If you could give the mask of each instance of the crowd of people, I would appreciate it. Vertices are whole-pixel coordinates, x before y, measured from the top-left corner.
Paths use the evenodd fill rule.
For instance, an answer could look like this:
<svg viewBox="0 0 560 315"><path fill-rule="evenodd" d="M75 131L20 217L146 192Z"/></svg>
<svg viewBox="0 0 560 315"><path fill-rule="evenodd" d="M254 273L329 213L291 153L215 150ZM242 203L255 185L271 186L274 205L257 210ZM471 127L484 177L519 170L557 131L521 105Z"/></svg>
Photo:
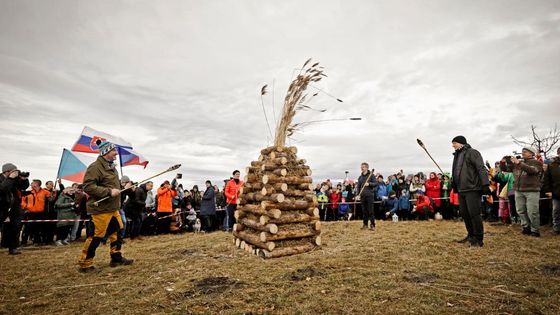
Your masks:
<svg viewBox="0 0 560 315"><path fill-rule="evenodd" d="M240 172L234 171L231 178L225 181L222 189L206 180L203 191L196 185L187 190L179 182L181 175L177 175L171 182L166 180L155 189L152 181L138 185L123 175L111 189L100 187L90 188L89 193L84 190L84 185L88 185L87 175L83 183L65 187L61 181L57 183L35 179L29 183L28 174L19 171L15 165L8 163L3 165L0 177L0 196L2 232L2 246L9 248L9 254L19 254L18 246L55 244L60 247L82 238L84 228L87 236L99 234L92 242L122 243L125 239L140 240L147 235L201 231L210 232L218 230L231 231L234 221L234 213L240 188L243 184L239 178ZM315 192L317 196L320 219L325 221L363 219L365 228L375 229L375 220L400 220L465 219L459 208L460 196L451 174L438 172L407 174L402 170L386 177L371 170L365 162L362 166L363 173L358 181L348 180L335 184L328 179L316 185ZM504 224L522 224L522 233L538 237L540 224L553 223L553 231L560 235L560 161L558 157L543 162L535 158L537 152L532 147L523 148L523 158L507 157L495 163L493 168L487 161L485 167L487 183L482 185L482 194L478 201L482 209L482 220ZM96 223L91 216L98 205L88 197L97 189L100 196L121 196L112 206L116 209L121 220ZM112 238L107 231L102 235L94 231L101 224L116 234ZM127 190L117 194L113 190ZM372 209L367 209L369 203L373 204Z"/></svg>

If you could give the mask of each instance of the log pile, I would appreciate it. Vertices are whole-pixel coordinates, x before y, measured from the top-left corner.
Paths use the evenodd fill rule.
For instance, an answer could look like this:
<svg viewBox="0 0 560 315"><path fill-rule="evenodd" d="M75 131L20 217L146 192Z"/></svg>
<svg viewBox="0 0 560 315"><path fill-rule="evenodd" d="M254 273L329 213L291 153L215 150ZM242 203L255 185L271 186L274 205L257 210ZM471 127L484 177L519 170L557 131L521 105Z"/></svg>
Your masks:
<svg viewBox="0 0 560 315"><path fill-rule="evenodd" d="M235 217L237 221L233 228L234 241L236 246L262 258L274 258L308 252L321 245L321 227L317 199L313 191L311 172L304 159L297 159L297 151L296 147L273 146L261 150L261 155L258 160L251 162L251 166L247 167L245 180L241 192Z"/></svg>

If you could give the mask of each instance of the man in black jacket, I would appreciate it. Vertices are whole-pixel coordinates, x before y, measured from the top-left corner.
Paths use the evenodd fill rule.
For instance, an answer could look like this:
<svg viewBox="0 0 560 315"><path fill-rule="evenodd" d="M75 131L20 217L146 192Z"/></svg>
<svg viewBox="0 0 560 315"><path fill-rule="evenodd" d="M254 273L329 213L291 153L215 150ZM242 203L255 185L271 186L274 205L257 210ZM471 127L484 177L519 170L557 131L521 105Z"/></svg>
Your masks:
<svg viewBox="0 0 560 315"><path fill-rule="evenodd" d="M146 200L148 191L152 190L153 186L153 182L149 182L140 185L134 192L134 198L128 203L129 210L126 214L130 216L131 221L130 234L131 240L142 240L140 233L142 224L146 211Z"/></svg>
<svg viewBox="0 0 560 315"><path fill-rule="evenodd" d="M373 170L370 171L368 163L361 163L361 174L358 180L357 190L358 196L356 197L356 201L361 201L361 205L363 214L363 225L362 229L368 229L368 221L371 222L370 226L370 230L375 231L375 220L374 209L375 193L377 189L377 180L375 176L373 176Z"/></svg>
<svg viewBox="0 0 560 315"><path fill-rule="evenodd" d="M2 236L1 243L2 247L7 247L10 255L16 255L21 253L18 249L22 215L21 204L21 192L26 190L29 186L29 182L28 178L22 176L16 166L10 163L7 163L2 166L2 172L0 175L0 228L2 232Z"/></svg>
<svg viewBox="0 0 560 315"><path fill-rule="evenodd" d="M465 224L468 233L467 237L457 242L464 243L469 242L471 246L475 246L482 247L484 230L481 216L482 196L490 194L488 172L484 165L482 157L480 153L469 145L464 136L458 136L452 139L452 145L455 150L453 162L452 175L452 186L459 195L459 202L460 212Z"/></svg>
<svg viewBox="0 0 560 315"><path fill-rule="evenodd" d="M552 215L553 213L553 230L555 234L560 235L560 146L557 150L558 157L554 158L553 162L549 164L548 168L544 175L544 181L543 190L547 196L547 197L552 198L553 208Z"/></svg>

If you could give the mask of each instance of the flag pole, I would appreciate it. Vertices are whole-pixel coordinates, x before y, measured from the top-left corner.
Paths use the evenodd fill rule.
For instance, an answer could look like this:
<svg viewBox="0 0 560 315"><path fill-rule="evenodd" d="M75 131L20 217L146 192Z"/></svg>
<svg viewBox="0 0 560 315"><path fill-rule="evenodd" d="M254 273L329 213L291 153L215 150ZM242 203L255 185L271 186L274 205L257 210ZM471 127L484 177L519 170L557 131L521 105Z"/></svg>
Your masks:
<svg viewBox="0 0 560 315"><path fill-rule="evenodd" d="M65 155L65 148L63 148L63 151L60 160L55 181L53 183L53 188L55 192L56 190L56 186L57 186L60 173L61 167L62 167Z"/></svg>
<svg viewBox="0 0 560 315"><path fill-rule="evenodd" d="M121 177L121 179L123 175L124 176L122 168L122 162L121 147L119 146L117 146L117 149L119 157L119 161Z"/></svg>

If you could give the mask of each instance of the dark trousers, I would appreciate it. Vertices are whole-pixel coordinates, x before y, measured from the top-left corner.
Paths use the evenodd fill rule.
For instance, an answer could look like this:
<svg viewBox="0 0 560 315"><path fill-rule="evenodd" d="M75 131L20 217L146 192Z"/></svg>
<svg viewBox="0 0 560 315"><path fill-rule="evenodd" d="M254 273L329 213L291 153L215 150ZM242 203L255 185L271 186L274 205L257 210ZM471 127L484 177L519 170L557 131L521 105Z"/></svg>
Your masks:
<svg viewBox="0 0 560 315"><path fill-rule="evenodd" d="M157 212L157 234L165 234L170 233L170 226L172 221L172 217L165 218L161 218L168 216L172 214L172 212Z"/></svg>
<svg viewBox="0 0 560 315"><path fill-rule="evenodd" d="M46 243L46 234L45 236L46 226L47 222L29 222L24 224L22 239L26 243L29 237L33 243L36 244ZM28 220L45 220L45 213L43 212L35 213L37 212L30 212L26 215Z"/></svg>
<svg viewBox="0 0 560 315"><path fill-rule="evenodd" d="M61 227L57 227L57 233L56 237L57 241L62 241L68 238L69 235L72 229L72 226L59 226Z"/></svg>
<svg viewBox="0 0 560 315"><path fill-rule="evenodd" d="M466 228L468 232L468 237L475 240L482 242L483 238L484 231L481 216L482 205L481 201L482 195L481 191L473 191L467 192L459 193L459 202L460 212L465 224Z"/></svg>
<svg viewBox="0 0 560 315"><path fill-rule="evenodd" d="M8 212L1 208L0 213L0 219L1 241L1 246L10 249L16 249L19 245L19 237L21 225L22 213L20 210L12 210ZM3 222L7 219L5 218L9 218L9 222Z"/></svg>
<svg viewBox="0 0 560 315"><path fill-rule="evenodd" d="M142 223L143 219L141 215L135 215L130 217L131 221L130 228L130 238L133 239L139 236L140 236L141 226L142 228Z"/></svg>
<svg viewBox="0 0 560 315"><path fill-rule="evenodd" d="M372 195L363 195L361 201L361 206L363 213L363 222L364 226L367 226L369 220L371 223L371 227L375 227L375 223L374 202L374 196Z"/></svg>
<svg viewBox="0 0 560 315"><path fill-rule="evenodd" d="M215 219L215 215L202 215L201 217L200 215L201 221L201 230L208 232L214 231L213 230L213 223Z"/></svg>
<svg viewBox="0 0 560 315"><path fill-rule="evenodd" d="M237 209L237 205L235 204L228 204L226 207L226 215L224 225L224 229L228 229L230 230L232 229L234 224L236 221L234 215L235 210Z"/></svg>
<svg viewBox="0 0 560 315"><path fill-rule="evenodd" d="M519 217L518 216L516 209L515 199L515 195L511 194L513 195L508 195L509 207L510 213L510 217L515 218Z"/></svg>
<svg viewBox="0 0 560 315"><path fill-rule="evenodd" d="M57 223L55 222L44 222L46 223L42 223L41 230L42 230L43 240L45 244L53 243L55 235L57 232ZM55 220L57 219L57 211L53 210L49 211L51 212L45 212L44 217L44 219Z"/></svg>

